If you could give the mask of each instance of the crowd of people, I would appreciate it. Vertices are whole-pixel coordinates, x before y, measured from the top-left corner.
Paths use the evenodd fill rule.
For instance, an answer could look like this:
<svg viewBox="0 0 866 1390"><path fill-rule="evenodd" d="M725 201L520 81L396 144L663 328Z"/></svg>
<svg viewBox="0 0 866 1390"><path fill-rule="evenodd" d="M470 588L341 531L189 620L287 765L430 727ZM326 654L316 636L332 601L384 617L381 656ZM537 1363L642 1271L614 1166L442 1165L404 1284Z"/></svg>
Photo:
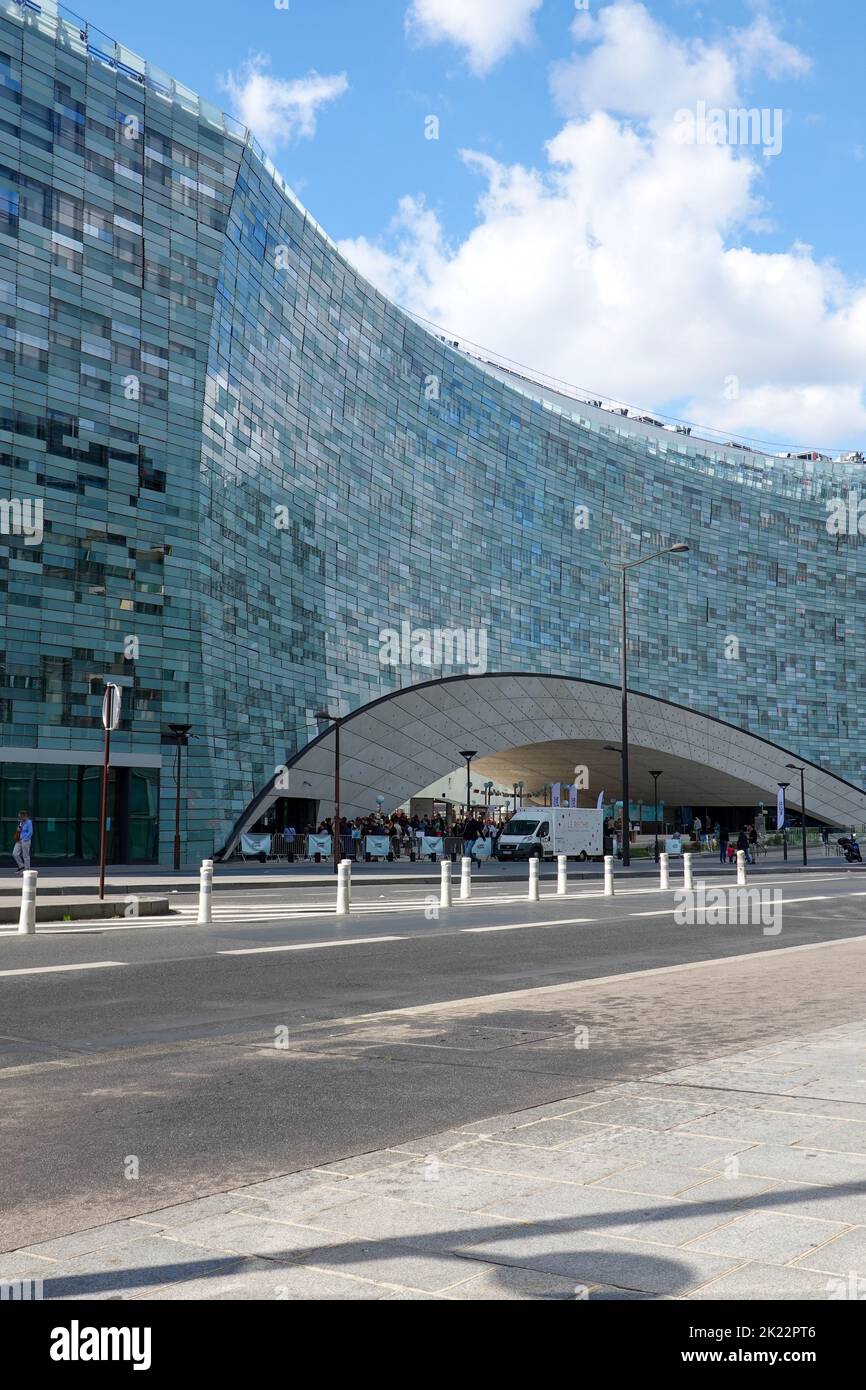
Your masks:
<svg viewBox="0 0 866 1390"><path fill-rule="evenodd" d="M340 818L340 834L344 847L348 852L350 839L358 856L362 851L365 838L388 838L394 857L416 852L419 841L424 837L457 839L462 842L463 852L475 860L477 842L489 842L484 851L484 857L495 857L497 843L503 827L487 813L472 814L463 818L446 817L439 815L410 817L401 811L388 816L374 814L356 819ZM330 817L315 825L307 825L299 832L292 826L286 826L283 832L286 844L289 848L300 835L334 835L334 819Z"/></svg>

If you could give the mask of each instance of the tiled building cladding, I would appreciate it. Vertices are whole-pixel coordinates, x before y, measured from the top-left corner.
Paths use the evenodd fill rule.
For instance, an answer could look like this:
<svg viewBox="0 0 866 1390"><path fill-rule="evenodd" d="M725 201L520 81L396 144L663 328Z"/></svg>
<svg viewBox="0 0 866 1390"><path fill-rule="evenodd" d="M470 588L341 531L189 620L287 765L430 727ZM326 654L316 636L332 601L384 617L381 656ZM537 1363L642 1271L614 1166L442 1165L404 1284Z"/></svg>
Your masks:
<svg viewBox="0 0 866 1390"><path fill-rule="evenodd" d="M277 767L315 736L318 707L351 709L437 672L395 671L379 664L379 631L392 627L488 628L488 670L556 673L616 684L619 656L617 589L606 561L627 560L679 538L690 541L690 559L642 569L630 655L632 686L744 727L862 786L864 720L857 707L864 662L864 554L859 536L829 536L826 501L859 490L862 466L777 460L674 435L630 436L625 421L586 419L507 385L392 306L343 260L245 131L189 91L84 25L10 2L0 5L0 496L44 499L45 538L39 547L0 535L1 737L6 748L98 752L102 677L124 684L125 719L112 744L118 752L162 754L161 859L170 860L174 794L167 724L192 723L183 828L188 862L210 854ZM574 528L575 506L589 508L589 529ZM725 638L739 638L740 660L725 659Z"/></svg>

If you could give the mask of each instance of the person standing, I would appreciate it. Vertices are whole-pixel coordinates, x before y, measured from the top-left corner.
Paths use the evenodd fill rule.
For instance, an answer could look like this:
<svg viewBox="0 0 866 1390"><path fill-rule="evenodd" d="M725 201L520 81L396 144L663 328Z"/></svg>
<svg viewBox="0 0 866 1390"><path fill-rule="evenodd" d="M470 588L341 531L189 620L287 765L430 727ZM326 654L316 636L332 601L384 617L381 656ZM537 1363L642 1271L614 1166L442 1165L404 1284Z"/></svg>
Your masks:
<svg viewBox="0 0 866 1390"><path fill-rule="evenodd" d="M727 827L720 826L718 834L720 861L723 865L727 863L728 853L729 833Z"/></svg>
<svg viewBox="0 0 866 1390"><path fill-rule="evenodd" d="M19 813L18 823L13 851L13 858L17 867L17 872L22 873L31 868L31 852L33 833L33 824L26 809L22 809Z"/></svg>
<svg viewBox="0 0 866 1390"><path fill-rule="evenodd" d="M479 824L471 814L467 816L464 822L462 834L463 840L463 855L471 858L473 864L476 863L474 852L474 846L476 841L479 837Z"/></svg>

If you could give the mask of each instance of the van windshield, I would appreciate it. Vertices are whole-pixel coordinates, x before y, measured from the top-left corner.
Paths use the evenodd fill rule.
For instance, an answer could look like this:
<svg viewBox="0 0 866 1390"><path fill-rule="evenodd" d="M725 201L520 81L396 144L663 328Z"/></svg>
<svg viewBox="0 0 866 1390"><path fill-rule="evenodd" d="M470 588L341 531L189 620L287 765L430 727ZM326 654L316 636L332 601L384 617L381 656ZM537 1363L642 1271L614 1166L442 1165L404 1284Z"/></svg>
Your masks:
<svg viewBox="0 0 866 1390"><path fill-rule="evenodd" d="M508 836L518 836L522 837L532 835L536 832L539 822L538 820L527 820L525 819L512 821L507 824L503 833Z"/></svg>

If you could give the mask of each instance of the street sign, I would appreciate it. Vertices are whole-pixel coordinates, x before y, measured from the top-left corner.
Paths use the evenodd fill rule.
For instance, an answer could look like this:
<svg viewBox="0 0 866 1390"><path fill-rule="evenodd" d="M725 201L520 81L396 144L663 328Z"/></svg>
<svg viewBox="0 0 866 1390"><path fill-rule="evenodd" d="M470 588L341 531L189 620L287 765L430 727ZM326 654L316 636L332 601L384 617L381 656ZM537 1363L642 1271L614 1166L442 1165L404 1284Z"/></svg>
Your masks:
<svg viewBox="0 0 866 1390"><path fill-rule="evenodd" d="M105 690L102 709L102 719L104 730L113 731L119 727L121 716L122 694L120 687L114 684L108 684Z"/></svg>

